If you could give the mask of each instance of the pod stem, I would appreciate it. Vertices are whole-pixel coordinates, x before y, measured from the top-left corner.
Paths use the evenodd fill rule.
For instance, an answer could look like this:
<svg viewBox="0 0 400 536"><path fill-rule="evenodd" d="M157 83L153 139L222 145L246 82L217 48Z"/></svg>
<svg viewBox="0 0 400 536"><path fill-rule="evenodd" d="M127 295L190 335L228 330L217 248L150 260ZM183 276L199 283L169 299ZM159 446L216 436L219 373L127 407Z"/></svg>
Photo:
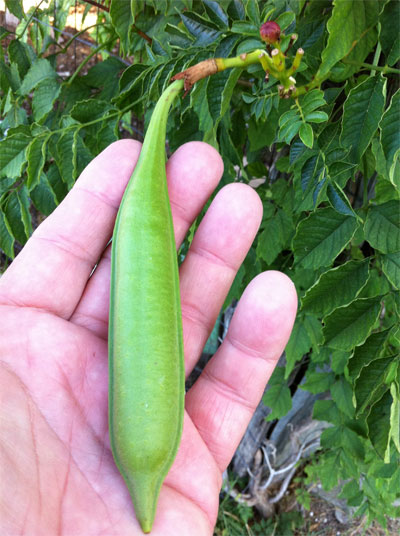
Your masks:
<svg viewBox="0 0 400 536"><path fill-rule="evenodd" d="M153 150L154 146L165 146L166 127L168 116L168 112L175 98L183 88L184 84L183 80L176 80L165 89L159 98L152 114L151 118L144 140L141 153L145 155L149 149Z"/></svg>

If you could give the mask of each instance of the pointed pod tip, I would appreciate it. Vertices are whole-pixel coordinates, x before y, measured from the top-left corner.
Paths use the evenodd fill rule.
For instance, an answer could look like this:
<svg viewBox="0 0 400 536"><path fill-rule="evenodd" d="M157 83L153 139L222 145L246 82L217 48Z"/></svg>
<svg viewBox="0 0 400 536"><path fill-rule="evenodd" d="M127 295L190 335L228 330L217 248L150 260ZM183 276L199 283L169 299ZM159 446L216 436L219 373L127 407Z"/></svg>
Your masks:
<svg viewBox="0 0 400 536"><path fill-rule="evenodd" d="M139 521L140 525L143 532L143 533L148 534L151 532L153 523L151 522L153 521L145 520Z"/></svg>

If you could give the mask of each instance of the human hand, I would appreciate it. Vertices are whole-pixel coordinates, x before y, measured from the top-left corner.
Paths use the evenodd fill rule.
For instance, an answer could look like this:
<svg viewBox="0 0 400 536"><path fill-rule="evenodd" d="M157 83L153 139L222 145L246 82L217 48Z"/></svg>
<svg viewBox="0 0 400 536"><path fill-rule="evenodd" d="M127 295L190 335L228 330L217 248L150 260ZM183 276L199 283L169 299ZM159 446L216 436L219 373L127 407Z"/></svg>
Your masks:
<svg viewBox="0 0 400 536"><path fill-rule="evenodd" d="M122 139L111 145L90 163L60 206L38 227L24 248L0 279L0 378L2 395L0 517L3 534L87 536L100 534L124 536L142 534L135 517L128 490L113 461L108 434L107 397L107 334L110 268L110 247L106 247L111 235L120 200L140 151L140 143ZM229 463L289 337L296 313L297 299L293 284L284 274L272 271L259 274L247 287L235 312L226 338L186 396L186 410L182 440L176 459L162 487L152 535L176 535L177 526L181 536L211 535L217 516L222 473ZM261 220L262 206L259 197L251 187L237 183L225 186L216 196L199 227L180 271L186 374L190 373L199 358L231 284L255 236ZM166 165L177 245L181 243L186 233L217 185L223 170L221 158L213 148L201 142L190 142L179 148Z"/></svg>

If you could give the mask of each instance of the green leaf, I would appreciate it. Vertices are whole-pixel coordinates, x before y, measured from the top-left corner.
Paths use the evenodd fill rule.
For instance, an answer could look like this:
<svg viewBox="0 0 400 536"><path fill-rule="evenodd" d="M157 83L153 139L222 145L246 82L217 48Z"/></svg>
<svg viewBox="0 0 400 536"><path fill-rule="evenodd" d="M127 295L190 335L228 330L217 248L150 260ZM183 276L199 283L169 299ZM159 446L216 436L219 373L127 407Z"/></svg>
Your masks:
<svg viewBox="0 0 400 536"><path fill-rule="evenodd" d="M40 83L35 90L34 93L32 102L33 114L34 119L38 122L42 120L53 108L54 103L60 94L61 88L60 84L54 79L47 79Z"/></svg>
<svg viewBox="0 0 400 536"><path fill-rule="evenodd" d="M185 12L180 14L181 20L187 29L196 39L194 46L200 47L204 47L214 42L221 35L221 31L217 30L214 24L193 12Z"/></svg>
<svg viewBox="0 0 400 536"><path fill-rule="evenodd" d="M109 83L111 79L115 79L119 80L120 72L124 69L126 69L126 65L119 59L111 56L106 59L92 66L85 77L85 82L89 85L97 88L101 88L105 86ZM154 58L154 64L156 61Z"/></svg>
<svg viewBox="0 0 400 536"><path fill-rule="evenodd" d="M239 20L241 21L234 21L231 27L231 32L241 34L239 35L245 36L249 36L257 38L259 38L259 27L251 22L247 21L243 21Z"/></svg>
<svg viewBox="0 0 400 536"><path fill-rule="evenodd" d="M380 313L382 299L380 296L366 299L358 299L346 306L338 308L325 318L325 326L323 331L326 344L331 347L343 350L350 350L359 345L365 342L375 325Z"/></svg>
<svg viewBox="0 0 400 536"><path fill-rule="evenodd" d="M396 0L392 0L386 4L384 9L379 18L381 29L379 39L384 53L386 57L386 64L390 66L395 64L400 57L400 37L398 29L398 22L400 19L400 3ZM397 24L393 22L397 20Z"/></svg>
<svg viewBox="0 0 400 536"><path fill-rule="evenodd" d="M376 136L372 141L371 150L375 160L375 169L377 173L381 176L381 179L390 180L388 167L384 152L379 140Z"/></svg>
<svg viewBox="0 0 400 536"><path fill-rule="evenodd" d="M21 176L23 164L26 162L25 151L32 139L23 132L18 132L7 137L0 141L0 177L7 176L10 178L17 178Z"/></svg>
<svg viewBox="0 0 400 536"><path fill-rule="evenodd" d="M400 108L400 88L392 97L390 106L385 112L380 123L381 135L381 144L386 160L386 167L389 171L389 175L392 179L394 169L394 165L400 150L400 130L399 126Z"/></svg>
<svg viewBox="0 0 400 536"><path fill-rule="evenodd" d="M352 353L351 351L333 350L331 354L331 367L334 372L341 375L344 374L345 368L347 366L350 356L351 358Z"/></svg>
<svg viewBox="0 0 400 536"><path fill-rule="evenodd" d="M4 193L9 191L11 188L15 183L17 179L15 178L2 178L0 181L0 198L2 198Z"/></svg>
<svg viewBox="0 0 400 536"><path fill-rule="evenodd" d="M258 0L245 0L244 5L245 3L245 9L249 19L253 22L259 27L261 24L259 6Z"/></svg>
<svg viewBox="0 0 400 536"><path fill-rule="evenodd" d="M248 38L250 39L244 39L246 40L240 42L236 50L236 54L238 55L254 51L255 49L259 49L263 47L264 46L262 41L258 39L252 38ZM254 99L258 98L255 96L253 96L253 100ZM251 95L247 94L249 98L249 96Z"/></svg>
<svg viewBox="0 0 400 536"><path fill-rule="evenodd" d="M281 115L279 119L279 125L282 129L287 123L292 122L296 120L299 120L300 117L297 109L291 109Z"/></svg>
<svg viewBox="0 0 400 536"><path fill-rule="evenodd" d="M228 9L228 13L232 20L237 20L241 21L246 18L245 17L246 14L242 0L234 0L229 4Z"/></svg>
<svg viewBox="0 0 400 536"><path fill-rule="evenodd" d="M110 10L109 10L111 19L114 27L119 37L122 50L124 54L127 54L129 47L129 32L131 27L134 22L132 14L132 9L131 2L116 0L111 0Z"/></svg>
<svg viewBox="0 0 400 536"><path fill-rule="evenodd" d="M327 121L329 117L325 112L321 111L314 111L306 114L304 118L306 122L310 122L319 123Z"/></svg>
<svg viewBox="0 0 400 536"><path fill-rule="evenodd" d="M363 461L364 457L364 448L362 442L356 433L349 428L342 426L334 426L325 429L321 436L321 446L325 448L343 448L348 451L351 456Z"/></svg>
<svg viewBox="0 0 400 536"><path fill-rule="evenodd" d="M60 138L57 143L57 151L58 157L56 161L57 165L59 169L62 180L65 182L69 189L73 186L74 182L73 150L73 141L74 133L72 129L66 129L62 134Z"/></svg>
<svg viewBox="0 0 400 536"><path fill-rule="evenodd" d="M327 271L323 273L312 287L308 289L302 300L302 310L322 317L328 315L336 308L348 305L356 298L368 280L369 274L369 262L366 258L364 261L359 261L353 260Z"/></svg>
<svg viewBox="0 0 400 536"><path fill-rule="evenodd" d="M294 168L292 169L297 169L298 167L303 166L306 161L311 157L309 156L316 154L316 151L311 151L306 148L304 144L300 140L296 140L290 147L290 154L289 159L290 165Z"/></svg>
<svg viewBox="0 0 400 536"><path fill-rule="evenodd" d="M3 61L0 64L1 67L0 72L1 75L0 80L3 91L6 92L10 87L13 92L17 93L20 87L21 82L17 65L15 63L11 63L11 66L6 65Z"/></svg>
<svg viewBox="0 0 400 536"><path fill-rule="evenodd" d="M304 115L309 114L318 108L327 104L324 97L324 91L317 89L315 89L305 94L301 99L300 97L300 105L302 109Z"/></svg>
<svg viewBox="0 0 400 536"><path fill-rule="evenodd" d="M27 185L28 189L30 189L37 184L38 184L40 176L42 173L45 162L46 156L46 146L50 136L50 134L45 134L47 135L35 137L28 146L27 153L28 166L27 167Z"/></svg>
<svg viewBox="0 0 400 536"><path fill-rule="evenodd" d="M345 499L349 507L350 506L358 506L362 503L364 499L364 493L360 490L360 486L358 482L354 480L350 480L352 481L346 483L343 487L338 497L341 499Z"/></svg>
<svg viewBox="0 0 400 536"><path fill-rule="evenodd" d="M47 216L52 213L57 206L58 205L58 201L54 191L48 180L47 176L43 172L39 179L38 184L34 187L30 193L30 196L34 205L38 211Z"/></svg>
<svg viewBox="0 0 400 536"><path fill-rule="evenodd" d="M322 62L316 77L322 77L326 76L335 64L349 54L349 53L366 34L373 31L375 26L379 11L379 6L377 0L364 0L360 2L357 0L334 0L332 14L327 24L327 28L329 36L326 46L321 55Z"/></svg>
<svg viewBox="0 0 400 536"><path fill-rule="evenodd" d="M264 228L259 237L257 244L257 255L263 259L269 264L273 262L281 251L285 248L293 232L293 223L291 218L283 210L279 209L275 215L266 222Z"/></svg>
<svg viewBox="0 0 400 536"><path fill-rule="evenodd" d="M173 48L187 49L189 47L193 44L193 40L192 36L187 33L182 29L177 26L167 23L166 28L165 26L165 31L168 35L168 41L169 45Z"/></svg>
<svg viewBox="0 0 400 536"><path fill-rule="evenodd" d="M94 131L94 125L91 126L87 136L85 136L85 143L87 147L93 154L97 154L101 152L105 149L112 143L118 139L116 132L118 125L118 121L116 117L110 119L112 120L107 119L100 124L101 126L97 128L96 136L91 136L92 128Z"/></svg>
<svg viewBox="0 0 400 536"><path fill-rule="evenodd" d="M385 382L386 375L394 360L393 356L377 358L362 369L360 374L356 381L354 390L356 401L356 418L367 409L367 407L379 400L388 388L387 384Z"/></svg>
<svg viewBox="0 0 400 536"><path fill-rule="evenodd" d="M379 401L376 402L372 407L366 421L368 428L368 435L371 442L379 456L384 460L390 441L390 415L392 403L393 401L389 389L388 389Z"/></svg>
<svg viewBox="0 0 400 536"><path fill-rule="evenodd" d="M141 64L133 64L125 70L121 76L119 84L119 93L113 98L112 102L120 108L122 108L131 103L137 100L142 96L143 80L153 69ZM86 97L75 99L74 105L78 101L87 100L89 96Z"/></svg>
<svg viewBox="0 0 400 536"><path fill-rule="evenodd" d="M400 202L396 200L392 200L380 205L376 205L369 208L364 228L365 236L366 240L370 243L372 247L383 253L394 253L400 250Z"/></svg>
<svg viewBox="0 0 400 536"><path fill-rule="evenodd" d="M2 40L12 33L11 31L7 30L8 29L0 25L0 40Z"/></svg>
<svg viewBox="0 0 400 536"><path fill-rule="evenodd" d="M13 190L8 196L3 206L4 213L10 229L12 234L20 244L24 245L28 237L23 220L24 218L23 212L24 208L22 205L20 197L17 190Z"/></svg>
<svg viewBox="0 0 400 536"><path fill-rule="evenodd" d="M340 214L330 208L322 208L317 210L299 223L293 242L294 255L296 263L306 268L317 268L330 265L337 256L348 244L352 238L358 226L358 222L355 218Z"/></svg>
<svg viewBox="0 0 400 536"><path fill-rule="evenodd" d="M276 115L273 110L274 117L269 119L266 123L262 121L258 122L252 116L249 121L248 133L248 137L250 142L250 151L256 151L261 148L268 147L274 142L277 125L273 119L277 119Z"/></svg>
<svg viewBox="0 0 400 536"><path fill-rule="evenodd" d="M353 44L351 49L342 62L333 67L330 76L331 80L338 82L347 80L354 74L359 72L360 64L365 61L368 55L373 51L378 39L377 17L380 9L380 0L376 1L372 0L369 4L365 14L366 18L364 22L366 29Z"/></svg>
<svg viewBox="0 0 400 536"><path fill-rule="evenodd" d="M342 375L332 386L331 391L332 399L336 404L338 408L350 418L354 417L355 410L352 399L353 393L352 389L350 385Z"/></svg>
<svg viewBox="0 0 400 536"><path fill-rule="evenodd" d="M229 20L222 6L217 1L211 0L203 0L203 4L210 19L222 29L226 28L228 26Z"/></svg>
<svg viewBox="0 0 400 536"><path fill-rule="evenodd" d="M229 159L233 165L238 165L242 170L242 158L240 155L231 138L227 128L222 124L219 130L219 145L221 150L221 154L225 154ZM265 166L264 169L265 172Z"/></svg>
<svg viewBox="0 0 400 536"><path fill-rule="evenodd" d="M284 367L276 367L274 372L269 381L269 386L263 397L263 403L272 409L272 411L267 418L268 421L281 418L286 415L292 406L290 391L284 379Z"/></svg>
<svg viewBox="0 0 400 536"><path fill-rule="evenodd" d="M285 349L286 360L285 375L284 379L287 379L292 371L296 362L300 360L311 348L311 341L307 331L302 317L298 316L295 323L289 340Z"/></svg>
<svg viewBox="0 0 400 536"><path fill-rule="evenodd" d="M339 450L334 450L333 452L331 451L323 457L323 459L318 466L318 475L320 479L323 486L324 490L329 491L337 485L340 472L339 472L341 465L341 454Z"/></svg>
<svg viewBox="0 0 400 536"><path fill-rule="evenodd" d="M394 253L388 254L381 257L382 269L390 283L398 290L400 290L400 251Z"/></svg>
<svg viewBox="0 0 400 536"><path fill-rule="evenodd" d="M378 177L377 180L375 190L375 200L377 204L382 204L388 201L393 200L400 200L400 188L396 190L396 186L394 185L383 177Z"/></svg>
<svg viewBox="0 0 400 536"><path fill-rule="evenodd" d="M102 117L106 116L109 111L111 107L109 103L101 100L96 99L86 99L88 100L83 100L76 103L71 110L70 114L72 118L79 122L83 124Z"/></svg>
<svg viewBox="0 0 400 536"><path fill-rule="evenodd" d="M318 350L322 347L323 339L322 328L322 324L320 320L314 316L309 315L305 315L304 320L304 325L307 332L310 338L312 345L313 349Z"/></svg>
<svg viewBox="0 0 400 536"><path fill-rule="evenodd" d="M21 211L21 219L24 229L25 235L28 239L33 232L32 225L32 220L30 212L30 198L29 200L27 189L24 184L18 191L17 193Z"/></svg>
<svg viewBox="0 0 400 536"><path fill-rule="evenodd" d="M57 144L57 164L63 181L68 187L69 190L73 185L76 179L87 164L92 160L93 156L85 145L79 133L79 128L74 129L68 129L64 131Z"/></svg>
<svg viewBox="0 0 400 536"><path fill-rule="evenodd" d="M348 362L348 368L350 377L354 382L359 376L362 369L373 361L379 358L384 350L386 341L387 341L391 328L371 334L362 345L356 347L353 355Z"/></svg>
<svg viewBox="0 0 400 536"><path fill-rule="evenodd" d="M133 23L135 20L137 15L144 9L145 5L145 0L131 0L131 12L133 20ZM155 2L153 6L156 11L156 7Z"/></svg>
<svg viewBox="0 0 400 536"><path fill-rule="evenodd" d="M208 80L203 79L196 84L191 92L190 97L190 105L197 115L199 119L199 128L201 132L206 132L213 128L213 120L210 113L208 104L208 100L206 94Z"/></svg>
<svg viewBox="0 0 400 536"><path fill-rule="evenodd" d="M282 13L281 13L277 19L275 21L280 27L282 31L283 31L290 26L295 19L295 13L290 11L286 11Z"/></svg>
<svg viewBox="0 0 400 536"><path fill-rule="evenodd" d="M5 214L1 209L0 212L0 248L5 254L7 256L14 259L14 246L15 240L12 231Z"/></svg>
<svg viewBox="0 0 400 536"><path fill-rule="evenodd" d="M178 68L177 70L176 65L181 64L180 60L177 61L174 59L165 64L163 69L158 80L158 87L160 95L168 85L172 76L175 72L181 70Z"/></svg>
<svg viewBox="0 0 400 536"><path fill-rule="evenodd" d="M94 155L93 155L85 144L83 139L80 134L80 130L76 129L73 136L72 152L73 158L73 177L75 181L84 169L91 161Z"/></svg>
<svg viewBox="0 0 400 536"><path fill-rule="evenodd" d="M24 20L25 16L24 11L23 4L22 0L5 0L5 3L7 8L10 12L11 13L20 20Z"/></svg>
<svg viewBox="0 0 400 536"><path fill-rule="evenodd" d="M21 79L23 79L30 67L31 61L27 44L22 42L18 39L13 39L10 43L8 47L8 51L10 63L14 63L17 65L18 69Z"/></svg>
<svg viewBox="0 0 400 536"><path fill-rule="evenodd" d="M317 394L322 393L329 390L334 382L334 376L332 373L309 371L308 370L305 377L305 382L300 384L300 388L308 391L313 394Z"/></svg>
<svg viewBox="0 0 400 536"><path fill-rule="evenodd" d="M381 74L368 78L351 90L344 104L342 124L342 130L340 138L341 145L346 148L351 147L349 156L352 162L358 163L371 141L377 129L382 116L385 102L386 88L386 80Z"/></svg>
<svg viewBox="0 0 400 536"><path fill-rule="evenodd" d="M303 124L300 118L292 122L288 120L285 124L282 128L281 127L279 132L278 141L285 141L289 145L292 139L296 136Z"/></svg>
<svg viewBox="0 0 400 536"><path fill-rule="evenodd" d="M373 266L370 272L370 276L368 281L364 288L361 291L358 297L361 298L367 298L379 296L384 296L389 293L391 289L390 284L387 279L378 269L377 266Z"/></svg>
<svg viewBox="0 0 400 536"><path fill-rule="evenodd" d="M238 68L232 70L228 70L217 74L209 78L207 85L207 97L209 110L214 122L214 126L216 126L229 108L231 97L237 81L240 76L241 72Z"/></svg>
<svg viewBox="0 0 400 536"><path fill-rule="evenodd" d="M55 162L50 164L46 172L46 176L50 185L56 196L57 202L61 202L68 193L68 189L66 184L62 180L59 170L58 166ZM55 149L53 153L55 159L57 157Z"/></svg>
<svg viewBox="0 0 400 536"><path fill-rule="evenodd" d="M317 420L324 421L334 424L338 425L342 423L342 417L335 403L331 400L316 400L314 404L312 417Z"/></svg>
<svg viewBox="0 0 400 536"><path fill-rule="evenodd" d="M310 148L314 147L313 146L313 141L314 139L312 127L308 124L307 123L303 123L300 128L299 133L300 138L304 144L305 145Z"/></svg>
<svg viewBox="0 0 400 536"><path fill-rule="evenodd" d="M317 182L313 192L312 191L313 208L317 207L320 204L322 196L326 193L325 192L327 184L327 178L324 169L324 173L322 173L320 177L318 182Z"/></svg>
<svg viewBox="0 0 400 536"><path fill-rule="evenodd" d="M341 187L334 181L330 181L327 187L327 196L330 203L333 208L338 212L342 214L347 215L356 216L349 201L346 195L343 191Z"/></svg>
<svg viewBox="0 0 400 536"><path fill-rule="evenodd" d="M29 70L23 80L18 92L21 95L26 95L42 82L45 80L54 80L57 78L57 74L47 59L41 58L34 61L29 69Z"/></svg>
<svg viewBox="0 0 400 536"><path fill-rule="evenodd" d="M324 168L324 163L320 153L319 153L306 160L301 170L301 187L305 197L309 192L310 192L316 181L318 181L321 174Z"/></svg>

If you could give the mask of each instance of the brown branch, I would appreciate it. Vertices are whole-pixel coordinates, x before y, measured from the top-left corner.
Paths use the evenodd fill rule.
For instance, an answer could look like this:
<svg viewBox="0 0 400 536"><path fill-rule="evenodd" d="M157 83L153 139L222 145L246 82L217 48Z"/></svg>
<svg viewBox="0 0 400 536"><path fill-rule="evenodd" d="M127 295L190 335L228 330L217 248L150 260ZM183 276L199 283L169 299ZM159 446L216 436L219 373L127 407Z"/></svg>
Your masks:
<svg viewBox="0 0 400 536"><path fill-rule="evenodd" d="M85 0L83 1L93 6L105 11L109 12L109 10L108 6L103 5L93 0Z"/></svg>
<svg viewBox="0 0 400 536"><path fill-rule="evenodd" d="M208 59L198 63L179 73L172 77L171 80L175 80L184 79L185 96L195 83L201 79L218 72L218 67L215 59Z"/></svg>
<svg viewBox="0 0 400 536"><path fill-rule="evenodd" d="M148 42L151 44L152 44L152 40L149 36L139 29L134 25L132 27L134 31Z"/></svg>

